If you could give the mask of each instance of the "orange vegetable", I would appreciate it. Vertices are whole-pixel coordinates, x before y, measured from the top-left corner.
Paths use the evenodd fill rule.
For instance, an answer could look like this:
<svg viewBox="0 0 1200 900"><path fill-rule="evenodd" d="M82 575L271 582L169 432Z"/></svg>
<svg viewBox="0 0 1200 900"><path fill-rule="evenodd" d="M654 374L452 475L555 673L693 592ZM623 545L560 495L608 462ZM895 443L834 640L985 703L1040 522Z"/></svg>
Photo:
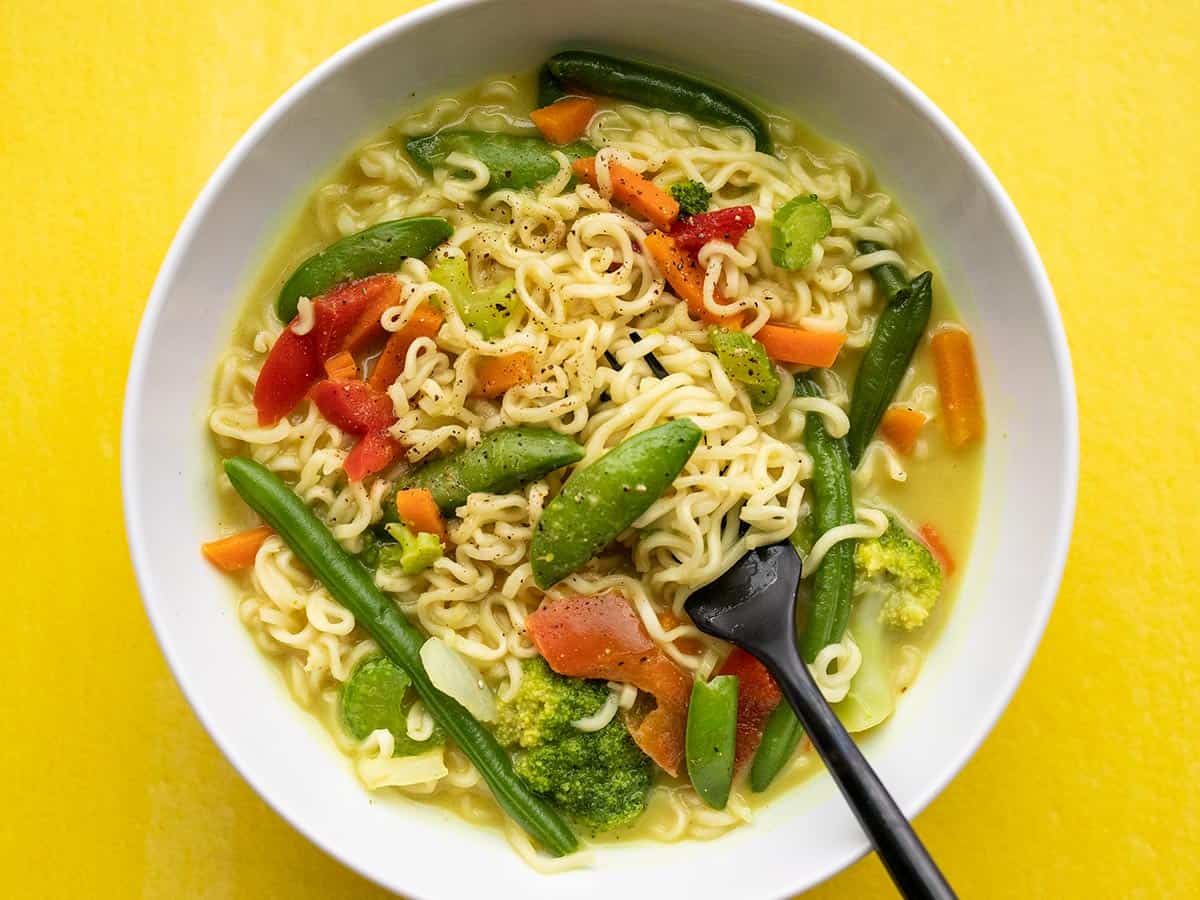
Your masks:
<svg viewBox="0 0 1200 900"><path fill-rule="evenodd" d="M379 390L386 390L402 372L408 351L412 343L419 337L435 337L444 319L442 312L429 303L424 303L415 310L409 320L401 330L393 333L376 363L368 380L369 384Z"/></svg>
<svg viewBox="0 0 1200 900"><path fill-rule="evenodd" d="M329 379L339 381L356 380L358 376L357 365L351 353L347 351L342 351L327 359L324 363L324 369Z"/></svg>
<svg viewBox="0 0 1200 900"><path fill-rule="evenodd" d="M263 526L241 532L222 539L202 544L201 551L208 561L223 571L232 572L248 568L253 565L258 551L267 538L275 532L268 526Z"/></svg>
<svg viewBox="0 0 1200 900"><path fill-rule="evenodd" d="M501 396L511 387L533 381L533 355L528 352L522 351L502 356L482 359L476 366L476 383L471 396L493 399Z"/></svg>
<svg viewBox="0 0 1200 900"><path fill-rule="evenodd" d="M597 108L596 100L589 97L566 97L550 105L533 111L530 115L531 120L546 139L556 144L568 144L582 137Z"/></svg>
<svg viewBox="0 0 1200 900"><path fill-rule="evenodd" d="M886 410L881 420L880 429L883 436L898 452L906 455L911 453L922 428L926 421L926 416L920 412L907 407L893 406Z"/></svg>
<svg viewBox="0 0 1200 900"><path fill-rule="evenodd" d="M952 447L961 448L981 437L984 429L982 403L977 380L975 360L970 336L964 329L952 328L939 331L932 337L930 345L935 364L947 438Z"/></svg>
<svg viewBox="0 0 1200 900"><path fill-rule="evenodd" d="M919 528L918 535L938 562L942 569L945 576L949 577L954 574L956 567L954 560L938 532L928 523Z"/></svg>
<svg viewBox="0 0 1200 900"><path fill-rule="evenodd" d="M708 311L704 303L704 271L695 258L680 247L673 237L656 230L646 237L646 247L674 293L685 302L693 316L711 324L718 324L727 328L738 329L744 324L744 317L739 313L724 317L717 316Z"/></svg>
<svg viewBox="0 0 1200 900"><path fill-rule="evenodd" d="M342 348L353 352L357 352L373 342L383 337L385 331L380 320L383 313L389 308L400 305L403 299L403 288L398 279L390 274L369 279L373 282L370 300L362 314L344 340Z"/></svg>
<svg viewBox="0 0 1200 900"><path fill-rule="evenodd" d="M445 543L446 533L444 520L431 492L425 489L398 490L395 497L397 512L401 521L413 531L418 533L425 532L435 534Z"/></svg>
<svg viewBox="0 0 1200 900"><path fill-rule="evenodd" d="M638 217L649 220L660 229L669 229L679 216L679 204L670 194L637 173L616 163L609 163L614 198ZM574 173L596 188L597 180L595 157L576 160L573 164Z"/></svg>
<svg viewBox="0 0 1200 900"><path fill-rule="evenodd" d="M845 333L810 331L789 325L768 322L754 336L766 349L768 356L777 362L826 368L833 364L847 337Z"/></svg>

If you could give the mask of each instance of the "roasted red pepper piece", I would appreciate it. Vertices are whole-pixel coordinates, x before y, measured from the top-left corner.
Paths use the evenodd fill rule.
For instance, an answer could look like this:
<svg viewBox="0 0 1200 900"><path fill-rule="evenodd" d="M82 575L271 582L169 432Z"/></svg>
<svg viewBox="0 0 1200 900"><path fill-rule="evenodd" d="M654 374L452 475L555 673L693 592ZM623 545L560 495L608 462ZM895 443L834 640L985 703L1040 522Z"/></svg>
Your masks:
<svg viewBox="0 0 1200 900"><path fill-rule="evenodd" d="M292 411L322 374L324 361L345 348L345 342L366 314L377 308L382 297L399 296L399 284L394 275L377 275L340 285L313 302L313 326L304 335L293 332L295 318L277 339L264 363L255 386L254 399L260 425L271 425Z"/></svg>
<svg viewBox="0 0 1200 900"><path fill-rule="evenodd" d="M740 648L734 648L717 674L736 676L739 680L735 766L740 767L752 758L761 740L766 720L782 699L779 687L762 663L748 652Z"/></svg>
<svg viewBox="0 0 1200 900"><path fill-rule="evenodd" d="M389 429L396 421L393 404L389 396L361 380L347 381L324 380L313 386L310 396L322 414L329 422L348 433L359 436L359 440L346 459L343 467L351 481L358 481L391 465L398 457L403 448L402 444L390 435Z"/></svg>
<svg viewBox="0 0 1200 900"><path fill-rule="evenodd" d="M694 215L676 222L669 231L670 235L682 249L695 256L708 241L721 240L736 246L750 228L754 226L756 219L753 208L747 205L731 207Z"/></svg>

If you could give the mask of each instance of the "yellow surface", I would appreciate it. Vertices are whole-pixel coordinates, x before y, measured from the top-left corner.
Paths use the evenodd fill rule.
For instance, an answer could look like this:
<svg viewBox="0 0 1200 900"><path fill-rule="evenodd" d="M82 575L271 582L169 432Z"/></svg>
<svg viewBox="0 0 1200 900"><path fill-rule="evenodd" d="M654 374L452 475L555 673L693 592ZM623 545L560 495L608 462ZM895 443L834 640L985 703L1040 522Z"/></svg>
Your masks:
<svg viewBox="0 0 1200 900"><path fill-rule="evenodd" d="M24 897L368 897L379 893L296 835L246 787L205 736L167 672L143 614L125 551L118 484L119 408L134 332L160 260L194 195L236 138L290 84L331 52L414 3L361 0L348 4L231 0L2 0L0 10L0 391L7 422L0 434L5 532L0 674L0 895ZM963 128L1009 189L1044 257L1066 321L1079 387L1083 446L1079 512L1063 591L1038 655L1007 714L964 772L918 821L919 829L964 897L1196 896L1200 891L1200 703L1200 488L1199 254L1200 6L1178 0L1104 2L818 0L804 8L880 52L914 80ZM815 891L816 897L889 895L884 870L870 858Z"/></svg>

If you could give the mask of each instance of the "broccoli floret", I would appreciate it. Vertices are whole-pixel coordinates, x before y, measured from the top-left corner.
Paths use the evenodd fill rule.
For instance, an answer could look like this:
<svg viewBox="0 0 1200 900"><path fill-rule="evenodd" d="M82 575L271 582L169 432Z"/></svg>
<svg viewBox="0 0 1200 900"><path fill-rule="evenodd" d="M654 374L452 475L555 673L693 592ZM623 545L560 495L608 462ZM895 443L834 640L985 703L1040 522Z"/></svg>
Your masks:
<svg viewBox="0 0 1200 900"><path fill-rule="evenodd" d="M619 717L597 732L578 731L571 723L596 713L609 696L603 682L563 677L553 672L541 657L524 661L521 685L513 699L500 704L494 727L497 740L505 746L520 748L513 763L516 774L535 792L547 798L569 816L597 830L611 829L635 819L644 809L653 771L650 761L636 745Z"/></svg>
<svg viewBox="0 0 1200 900"><path fill-rule="evenodd" d="M923 625L940 595L943 578L940 566L928 549L895 519L891 519L888 529L877 539L860 541L855 554L857 584L864 590L878 590L885 594L878 619L892 627L911 630Z"/></svg>
<svg viewBox="0 0 1200 900"><path fill-rule="evenodd" d="M404 525L390 522L386 527L387 533L398 542L393 545L386 545L380 548L378 556L379 565L383 567L399 567L406 575L415 575L432 565L435 561L443 556L442 544L437 535L427 532L414 533Z"/></svg>
<svg viewBox="0 0 1200 900"><path fill-rule="evenodd" d="M535 792L544 796L570 816L598 831L614 828L631 822L644 811L652 776L650 759L642 753L619 718L615 718L599 732L575 732L559 740L534 747L519 754L514 763L515 772Z"/></svg>
<svg viewBox="0 0 1200 900"><path fill-rule="evenodd" d="M521 684L514 698L499 705L494 734L501 745L528 748L567 737L573 730L571 723L595 713L607 699L609 691L603 682L569 678L555 674L541 657L523 661Z"/></svg>
<svg viewBox="0 0 1200 900"><path fill-rule="evenodd" d="M693 215L705 212L709 209L711 198L711 193L700 181L688 180L672 184L669 189L672 196L679 204L681 215Z"/></svg>

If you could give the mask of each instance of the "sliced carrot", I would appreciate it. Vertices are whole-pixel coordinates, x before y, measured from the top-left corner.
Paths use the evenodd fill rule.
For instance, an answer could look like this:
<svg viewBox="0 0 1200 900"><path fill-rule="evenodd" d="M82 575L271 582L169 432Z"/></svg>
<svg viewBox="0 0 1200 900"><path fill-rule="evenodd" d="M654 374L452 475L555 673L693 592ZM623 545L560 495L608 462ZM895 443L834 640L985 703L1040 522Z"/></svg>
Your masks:
<svg viewBox="0 0 1200 900"><path fill-rule="evenodd" d="M471 396L493 399L501 396L512 387L532 381L533 375L533 355L528 352L523 351L501 356L482 359L476 367L476 383Z"/></svg>
<svg viewBox="0 0 1200 900"><path fill-rule="evenodd" d="M614 198L638 217L649 220L660 229L669 229L679 216L679 204L670 194L637 173L617 163L610 163L609 168ZM573 164L574 172L594 187L598 186L595 157L576 160Z"/></svg>
<svg viewBox="0 0 1200 900"><path fill-rule="evenodd" d="M900 406L891 406L885 411L879 428L883 436L897 452L907 455L912 452L921 430L927 420L924 414L911 408Z"/></svg>
<svg viewBox="0 0 1200 900"><path fill-rule="evenodd" d="M403 287L394 275L380 275L367 280L370 284L370 298L362 314L344 340L342 348L356 353L376 340L382 339L385 333L381 320L383 313L390 308L401 304L403 297Z"/></svg>
<svg viewBox="0 0 1200 900"><path fill-rule="evenodd" d="M680 247L674 238L660 231L653 231L645 240L646 247L674 293L685 302L693 316L711 324L719 324L727 328L740 329L744 322L744 317L739 313L723 317L712 314L704 304L704 271L695 258Z"/></svg>
<svg viewBox="0 0 1200 900"><path fill-rule="evenodd" d="M942 569L944 574L948 577L954 574L956 567L954 560L940 535L932 525L926 524L919 528L918 535L938 562Z"/></svg>
<svg viewBox="0 0 1200 900"><path fill-rule="evenodd" d="M981 437L984 429L982 405L971 338L967 331L957 328L939 330L930 341L936 370L947 438L952 447L961 448Z"/></svg>
<svg viewBox="0 0 1200 900"><path fill-rule="evenodd" d="M778 362L825 368L833 364L847 337L845 333L811 331L785 324L768 322L754 336L766 349L768 356Z"/></svg>
<svg viewBox="0 0 1200 900"><path fill-rule="evenodd" d="M225 572L233 572L251 567L254 563L258 551L267 538L275 532L268 526L261 526L214 541L203 544L201 548L203 555L214 565Z"/></svg>
<svg viewBox="0 0 1200 900"><path fill-rule="evenodd" d="M446 536L446 530L444 520L431 492L425 489L398 490L395 497L397 512L401 521L414 532L426 532L436 534L444 543Z"/></svg>
<svg viewBox="0 0 1200 900"><path fill-rule="evenodd" d="M329 379L339 381L357 380L358 376L357 365L351 353L347 351L342 351L327 359L324 363L324 369Z"/></svg>
<svg viewBox="0 0 1200 900"><path fill-rule="evenodd" d="M582 137L597 108L596 100L589 97L566 97L550 105L533 111L529 116L542 135L554 144L568 144Z"/></svg>
<svg viewBox="0 0 1200 900"><path fill-rule="evenodd" d="M419 337L434 338L440 328L444 318L442 312L429 303L424 303L415 310L409 320L401 330L393 333L376 363L368 380L369 384L379 390L386 390L399 376L403 370L408 351L412 343Z"/></svg>

